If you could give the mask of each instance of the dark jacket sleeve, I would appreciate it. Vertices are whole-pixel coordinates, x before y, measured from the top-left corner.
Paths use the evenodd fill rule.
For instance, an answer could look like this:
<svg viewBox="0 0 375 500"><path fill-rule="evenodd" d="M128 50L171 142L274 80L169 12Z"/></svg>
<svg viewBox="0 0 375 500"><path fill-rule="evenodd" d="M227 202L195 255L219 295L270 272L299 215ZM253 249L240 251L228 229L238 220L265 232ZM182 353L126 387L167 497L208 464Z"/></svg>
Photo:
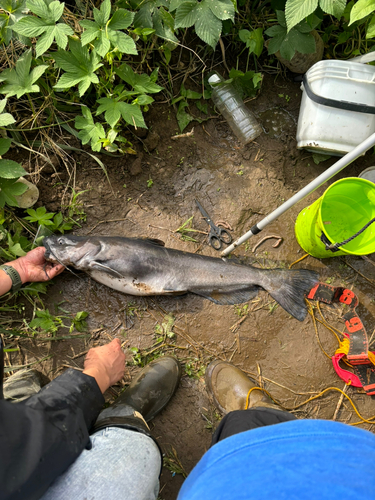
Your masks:
<svg viewBox="0 0 375 500"><path fill-rule="evenodd" d="M70 369L47 385L37 394L20 403L12 403L0 400L0 500L30 500L39 499L53 481L69 467L89 443L89 430L99 413L104 403L104 399L94 378L72 369Z"/></svg>

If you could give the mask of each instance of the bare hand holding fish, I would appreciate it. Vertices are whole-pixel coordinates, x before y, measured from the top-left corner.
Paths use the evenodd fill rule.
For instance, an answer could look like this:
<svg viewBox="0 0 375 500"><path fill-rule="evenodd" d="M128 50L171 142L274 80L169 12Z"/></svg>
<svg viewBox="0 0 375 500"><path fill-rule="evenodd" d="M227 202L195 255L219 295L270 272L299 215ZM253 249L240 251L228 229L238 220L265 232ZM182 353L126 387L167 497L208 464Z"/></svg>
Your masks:
<svg viewBox="0 0 375 500"><path fill-rule="evenodd" d="M309 270L261 269L218 258L204 256L168 248L159 240L118 237L95 236L91 237L67 236L53 236L44 239L46 260L75 268L84 271L95 280L118 291L132 295L177 295L189 292L202 296L217 304L228 305L246 302L255 297L260 287L265 290L289 313L302 322L307 313L304 296L318 281L317 273Z"/></svg>

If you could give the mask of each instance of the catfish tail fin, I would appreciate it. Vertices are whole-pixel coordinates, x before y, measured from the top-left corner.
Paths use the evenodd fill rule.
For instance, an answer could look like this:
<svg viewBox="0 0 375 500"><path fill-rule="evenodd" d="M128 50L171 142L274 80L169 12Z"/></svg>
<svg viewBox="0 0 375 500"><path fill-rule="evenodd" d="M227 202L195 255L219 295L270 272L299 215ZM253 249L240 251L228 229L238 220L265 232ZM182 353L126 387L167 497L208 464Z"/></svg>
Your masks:
<svg viewBox="0 0 375 500"><path fill-rule="evenodd" d="M269 270L270 273L278 273L278 276L272 276L272 280L266 279L261 286L290 314L300 321L303 321L307 313L307 308L305 302L305 295L316 285L319 280L318 273L314 271L303 269L294 270L278 269Z"/></svg>

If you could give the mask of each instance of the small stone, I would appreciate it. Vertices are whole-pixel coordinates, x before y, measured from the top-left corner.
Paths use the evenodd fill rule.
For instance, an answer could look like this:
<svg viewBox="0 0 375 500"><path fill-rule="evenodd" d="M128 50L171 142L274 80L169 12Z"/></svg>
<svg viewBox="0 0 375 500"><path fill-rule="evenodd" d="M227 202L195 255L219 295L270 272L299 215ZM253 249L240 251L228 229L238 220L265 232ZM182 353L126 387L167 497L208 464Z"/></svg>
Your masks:
<svg viewBox="0 0 375 500"><path fill-rule="evenodd" d="M129 170L130 175L134 176L139 175L142 171L142 154L140 154L135 160L130 167Z"/></svg>
<svg viewBox="0 0 375 500"><path fill-rule="evenodd" d="M159 143L160 137L158 133L154 131L151 131L148 135L144 142L145 145L149 151L152 151L156 149Z"/></svg>

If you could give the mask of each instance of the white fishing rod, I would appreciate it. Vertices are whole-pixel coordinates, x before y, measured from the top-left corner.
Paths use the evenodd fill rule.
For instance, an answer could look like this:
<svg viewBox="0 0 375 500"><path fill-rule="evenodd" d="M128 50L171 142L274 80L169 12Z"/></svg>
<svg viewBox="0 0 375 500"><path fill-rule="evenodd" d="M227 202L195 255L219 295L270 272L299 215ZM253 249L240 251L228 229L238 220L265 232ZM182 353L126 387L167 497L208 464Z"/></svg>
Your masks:
<svg viewBox="0 0 375 500"><path fill-rule="evenodd" d="M270 214L253 226L250 230L221 252L221 256L225 257L251 237L261 232L268 224L272 222L290 208L310 194L327 181L363 154L373 146L375 145L375 133L374 133L339 160L323 173L294 195L288 200Z"/></svg>

